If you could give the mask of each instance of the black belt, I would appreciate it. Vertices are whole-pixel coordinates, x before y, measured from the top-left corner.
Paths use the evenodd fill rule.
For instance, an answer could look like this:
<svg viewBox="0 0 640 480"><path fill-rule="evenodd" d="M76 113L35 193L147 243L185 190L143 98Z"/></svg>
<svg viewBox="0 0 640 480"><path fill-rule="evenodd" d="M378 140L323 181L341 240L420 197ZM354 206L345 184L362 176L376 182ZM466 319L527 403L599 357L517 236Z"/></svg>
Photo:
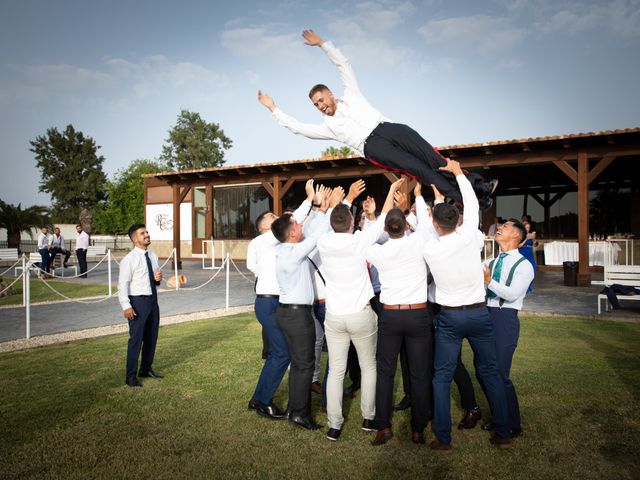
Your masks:
<svg viewBox="0 0 640 480"><path fill-rule="evenodd" d="M443 310L466 310L478 308L487 306L485 301L477 303L468 305L458 306L448 306L442 305L441 308Z"/></svg>
<svg viewBox="0 0 640 480"><path fill-rule="evenodd" d="M301 304L287 304L279 303L278 307L286 309L311 309L313 305Z"/></svg>
<svg viewBox="0 0 640 480"><path fill-rule="evenodd" d="M279 295L267 294L257 294L256 297L259 298L273 298L278 299L279 297Z"/></svg>
<svg viewBox="0 0 640 480"><path fill-rule="evenodd" d="M128 297L133 298L152 298L152 295L131 295Z"/></svg>

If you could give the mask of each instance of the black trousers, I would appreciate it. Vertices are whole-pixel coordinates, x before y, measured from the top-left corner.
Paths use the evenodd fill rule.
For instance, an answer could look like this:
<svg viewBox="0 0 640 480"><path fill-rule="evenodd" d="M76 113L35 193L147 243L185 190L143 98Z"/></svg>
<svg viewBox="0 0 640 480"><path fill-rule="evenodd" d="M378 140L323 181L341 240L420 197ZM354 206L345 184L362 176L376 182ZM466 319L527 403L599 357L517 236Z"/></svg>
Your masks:
<svg viewBox="0 0 640 480"><path fill-rule="evenodd" d="M376 400L376 411L375 422L379 429L390 427L393 404L393 389L398 357L403 340L406 346L411 382L411 423L413 431L422 432L426 426L433 410L432 378L433 374L433 332L432 319L426 308L417 310L383 310L378 320L377 369Z"/></svg>
<svg viewBox="0 0 640 480"><path fill-rule="evenodd" d="M364 150L365 158L376 165L386 169L406 174L421 181L425 185L434 184L441 193L445 196L461 202L462 198L454 175L449 172L439 172L439 167L446 165L446 160L441 154L414 130L406 125L386 122L378 125L372 132L365 142ZM474 188L482 181L482 176L475 174L466 174Z"/></svg>
<svg viewBox="0 0 640 480"><path fill-rule="evenodd" d="M154 358L157 343L159 324L159 307L157 301L157 297L151 296L129 296L130 302L136 314L133 320L129 320L129 336L126 365L126 374L128 378L137 375L138 365L138 358L142 349L140 367L140 371L147 372L151 369Z"/></svg>
<svg viewBox="0 0 640 480"><path fill-rule="evenodd" d="M280 305L276 312L277 322L286 339L291 357L291 362L289 374L289 398L288 411L293 415L305 417L310 417L311 391L312 378L315 365L315 325L310 304L308 308L284 308Z"/></svg>
<svg viewBox="0 0 640 480"><path fill-rule="evenodd" d="M87 254L87 250L85 249L77 249L76 252L79 267L80 275L84 278L88 277L87 276L86 274L87 270L87 260L86 262Z"/></svg>

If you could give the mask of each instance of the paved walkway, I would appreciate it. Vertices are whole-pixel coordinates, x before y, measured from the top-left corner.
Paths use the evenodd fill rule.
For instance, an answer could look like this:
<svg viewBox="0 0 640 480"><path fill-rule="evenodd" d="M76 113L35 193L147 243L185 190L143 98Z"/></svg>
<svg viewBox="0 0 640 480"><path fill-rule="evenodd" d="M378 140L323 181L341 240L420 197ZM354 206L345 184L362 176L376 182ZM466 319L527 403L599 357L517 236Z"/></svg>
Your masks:
<svg viewBox="0 0 640 480"><path fill-rule="evenodd" d="M603 286L573 287L564 287L562 272L539 272L532 292L525 301L525 314L552 314L585 316L597 318L640 321L640 302L623 303L624 309L597 316L597 295ZM117 296L100 303L84 304L75 301L31 306L31 336L38 336L93 328L124 323ZM214 280L199 290L160 290L159 299L162 318L225 308L225 272L221 271ZM251 305L254 299L253 280L243 263L237 262L240 273L231 265L229 305L233 307ZM0 309L0 343L25 337L25 309L21 307ZM200 286L209 279L216 271L202 269L199 262L184 261L182 271L188 278L188 287ZM88 280L74 279L67 281L79 283L93 282L107 284L107 265L102 265L90 275ZM118 269L114 263L112 278L117 279ZM165 276L170 274L169 267L164 267ZM596 273L593 280L599 279Z"/></svg>

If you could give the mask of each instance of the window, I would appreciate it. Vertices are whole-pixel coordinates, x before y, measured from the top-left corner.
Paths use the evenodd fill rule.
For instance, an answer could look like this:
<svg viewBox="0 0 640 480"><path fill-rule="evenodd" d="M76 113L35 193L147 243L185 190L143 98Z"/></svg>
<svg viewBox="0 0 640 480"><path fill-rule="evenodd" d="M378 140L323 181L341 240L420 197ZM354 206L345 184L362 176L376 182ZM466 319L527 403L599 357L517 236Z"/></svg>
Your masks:
<svg viewBox="0 0 640 480"><path fill-rule="evenodd" d="M261 185L243 185L242 186L214 187L214 238L252 238L256 236L255 221L258 215L273 208L272 198Z"/></svg>

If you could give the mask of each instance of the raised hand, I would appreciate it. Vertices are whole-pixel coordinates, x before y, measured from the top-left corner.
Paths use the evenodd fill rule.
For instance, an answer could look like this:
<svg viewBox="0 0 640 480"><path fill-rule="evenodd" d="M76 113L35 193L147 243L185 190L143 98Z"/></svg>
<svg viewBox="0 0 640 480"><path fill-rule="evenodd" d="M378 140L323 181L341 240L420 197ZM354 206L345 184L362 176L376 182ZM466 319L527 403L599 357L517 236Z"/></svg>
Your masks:
<svg viewBox="0 0 640 480"><path fill-rule="evenodd" d="M365 180L360 179L350 185L348 193L346 199L349 203L353 203L353 202L361 193L365 191Z"/></svg>
<svg viewBox="0 0 640 480"><path fill-rule="evenodd" d="M266 93L263 94L260 89L258 92L258 100L260 103L271 111L275 110L275 103L271 97Z"/></svg>
<svg viewBox="0 0 640 480"><path fill-rule="evenodd" d="M334 188L332 192L330 197L329 208L334 208L343 200L345 195L343 187L339 186L335 188Z"/></svg>
<svg viewBox="0 0 640 480"><path fill-rule="evenodd" d="M328 189L328 188L321 184L319 184L315 186L315 191L312 204L316 205L320 205L322 202L322 200L326 193Z"/></svg>
<svg viewBox="0 0 640 480"><path fill-rule="evenodd" d="M309 29L303 31L302 36L304 37L305 41L304 43L309 46L321 46L324 42L324 40L317 34L313 31L313 30Z"/></svg>
<svg viewBox="0 0 640 480"><path fill-rule="evenodd" d="M445 197L437 188L434 184L430 185L433 191L435 200L435 203L442 203L445 201Z"/></svg>
<svg viewBox="0 0 640 480"><path fill-rule="evenodd" d="M420 181L416 181L416 184L414 188L414 195L416 198L420 196L422 196L422 185Z"/></svg>
<svg viewBox="0 0 640 480"><path fill-rule="evenodd" d="M305 185L305 191L307 195L307 201L312 202L313 202L314 194L314 180L312 179L308 179Z"/></svg>
<svg viewBox="0 0 640 480"><path fill-rule="evenodd" d="M447 171L457 176L463 173L461 168L459 162L447 158L447 165L439 168L440 171Z"/></svg>
<svg viewBox="0 0 640 480"><path fill-rule="evenodd" d="M398 191L395 191L393 197L394 201L394 205L395 207L400 209L400 210L404 211L409 208L407 207L409 206L406 195L402 192Z"/></svg>
<svg viewBox="0 0 640 480"><path fill-rule="evenodd" d="M364 211L367 218L371 220L375 220L375 214L376 206L375 199L369 196L368 196L363 203L363 211Z"/></svg>

